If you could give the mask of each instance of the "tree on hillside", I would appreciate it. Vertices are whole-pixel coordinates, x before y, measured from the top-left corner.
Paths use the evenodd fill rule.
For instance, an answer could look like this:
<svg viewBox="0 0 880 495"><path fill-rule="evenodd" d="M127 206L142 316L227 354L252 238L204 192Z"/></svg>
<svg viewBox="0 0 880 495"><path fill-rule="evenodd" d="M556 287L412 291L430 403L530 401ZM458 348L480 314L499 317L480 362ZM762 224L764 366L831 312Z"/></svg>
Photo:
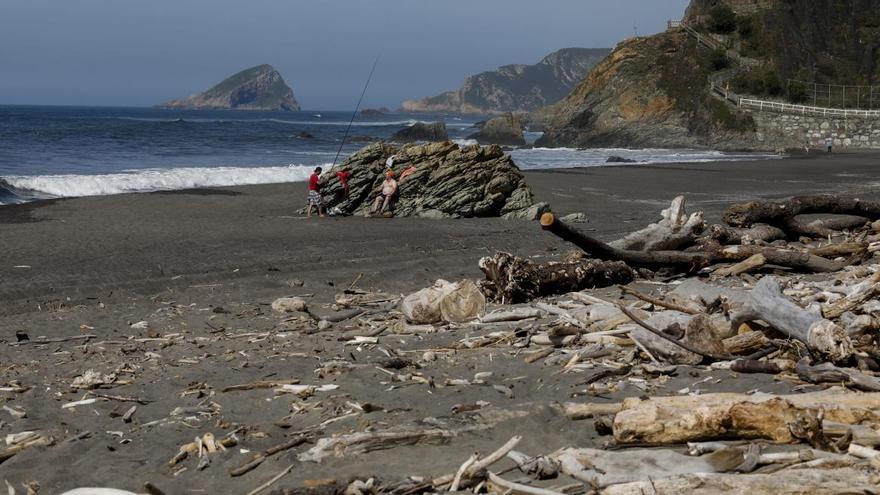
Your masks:
<svg viewBox="0 0 880 495"><path fill-rule="evenodd" d="M714 7L710 11L710 16L711 18L709 28L712 32L723 34L728 34L733 32L737 28L736 15L731 8L725 5L719 5Z"/></svg>

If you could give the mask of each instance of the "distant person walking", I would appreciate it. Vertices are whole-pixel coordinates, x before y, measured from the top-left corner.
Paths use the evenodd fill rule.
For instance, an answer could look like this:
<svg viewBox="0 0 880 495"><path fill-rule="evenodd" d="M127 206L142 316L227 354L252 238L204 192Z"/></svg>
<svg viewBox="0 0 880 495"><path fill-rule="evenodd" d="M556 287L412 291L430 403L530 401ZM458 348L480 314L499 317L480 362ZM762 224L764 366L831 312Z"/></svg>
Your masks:
<svg viewBox="0 0 880 495"><path fill-rule="evenodd" d="M320 192L320 175L322 172L322 167L317 167L309 178L308 195L308 202L307 217L311 217L312 209L315 206L320 217L324 217L324 213L322 199Z"/></svg>
<svg viewBox="0 0 880 495"><path fill-rule="evenodd" d="M825 141L826 148L828 153L832 153L832 152L834 141L832 137L828 137Z"/></svg>
<svg viewBox="0 0 880 495"><path fill-rule="evenodd" d="M375 198L370 212L373 214L377 213L381 206L381 212L385 213L387 211L393 197L397 192L398 188L398 184L394 177L394 173L390 170L386 172L386 177L382 184L380 194Z"/></svg>

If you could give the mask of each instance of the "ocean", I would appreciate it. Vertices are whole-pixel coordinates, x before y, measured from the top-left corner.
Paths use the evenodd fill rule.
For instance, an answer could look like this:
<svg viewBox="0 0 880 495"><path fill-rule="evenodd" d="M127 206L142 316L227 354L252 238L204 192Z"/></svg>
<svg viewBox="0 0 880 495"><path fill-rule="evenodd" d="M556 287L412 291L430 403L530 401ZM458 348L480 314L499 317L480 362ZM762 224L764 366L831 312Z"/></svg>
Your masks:
<svg viewBox="0 0 880 495"><path fill-rule="evenodd" d="M46 199L206 187L303 181L318 164L326 168L332 164L351 117L351 112L258 112L154 109L150 108L0 106L0 205ZM621 156L641 164L765 159L776 155L748 153L726 153L704 150L524 148L510 151L514 161L523 169L539 169L602 166L611 155ZM473 124L484 119L470 116L392 114L376 116L357 115L348 138L388 138L395 132L418 121L445 121L451 138L461 144L474 144L466 138L476 131ZM343 148L339 160L367 143L349 141ZM541 134L527 132L527 139L534 142Z"/></svg>

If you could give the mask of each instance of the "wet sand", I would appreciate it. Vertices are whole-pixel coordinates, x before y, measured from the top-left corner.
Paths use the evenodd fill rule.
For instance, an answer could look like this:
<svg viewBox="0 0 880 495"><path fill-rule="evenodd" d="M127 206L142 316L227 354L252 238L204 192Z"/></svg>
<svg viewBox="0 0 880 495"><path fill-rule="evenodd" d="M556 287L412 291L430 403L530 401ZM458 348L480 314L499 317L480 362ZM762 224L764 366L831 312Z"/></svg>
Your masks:
<svg viewBox="0 0 880 495"><path fill-rule="evenodd" d="M304 183L204 190L73 199L0 208L0 366L0 386L14 381L33 388L24 393L0 392L6 404L28 412L22 420L0 411L0 434L36 429L52 434L57 445L26 450L0 465L0 476L14 483L39 480L44 494L92 484L139 491L148 480L170 493L246 493L294 462L294 468L280 485L285 487L309 479L376 475L390 480L411 475L436 476L452 472L475 450L486 453L517 433L525 436L519 450L537 455L564 446L601 446L591 421L572 422L553 411L552 402L583 399L583 374L558 374L559 368L525 363L517 351L506 346L439 353L439 359L419 371L437 383L493 371L490 383L510 389L510 395L485 386L407 386L391 390L386 376L375 368L393 351L417 360L425 349L443 349L478 330L468 328L433 334L383 336L377 346L346 345L340 339L346 325L313 334L304 320L285 320L267 307L277 296L304 295L318 314L328 314L334 295L354 282L362 289L404 294L440 279L480 278L476 260L499 249L538 258L559 256L570 248L529 222L492 219L446 220L337 218L301 218L295 212L305 199ZM526 173L537 200L550 202L558 213L585 212L591 222L579 225L608 240L654 221L675 195L685 194L691 209L703 209L711 222L732 202L819 192L850 194L873 199L880 197L880 154L852 154L742 163L610 167ZM493 427L460 435L442 445L406 446L318 464L297 462L294 457L310 445L274 457L246 476L231 479L226 471L245 462L251 454L337 416L348 401L377 405L385 409L332 421L318 438L335 433L439 422L450 428L491 423ZM179 446L210 430L218 436L240 427L241 442L201 472L192 458L180 464L188 469L176 475L166 464ZM75 376L89 368L116 374L116 386L98 392L143 399L131 424L118 418L132 403L109 400L67 410L60 405L91 396L68 386ZM221 393L226 385L290 377L309 384L334 383L341 388L304 400L266 390ZM654 393L672 393L684 387L719 390L707 377L724 378L727 372L682 370ZM784 391L790 386L758 375L720 382L724 391ZM79 341L14 346L17 331L32 338L96 335L86 346ZM142 426L168 417L175 407L210 407L213 413L192 413L172 422ZM453 406L487 400L484 416L453 413ZM644 391L627 387L591 401L618 400ZM339 374L320 368L337 358L356 365ZM130 327L145 320L148 328Z"/></svg>

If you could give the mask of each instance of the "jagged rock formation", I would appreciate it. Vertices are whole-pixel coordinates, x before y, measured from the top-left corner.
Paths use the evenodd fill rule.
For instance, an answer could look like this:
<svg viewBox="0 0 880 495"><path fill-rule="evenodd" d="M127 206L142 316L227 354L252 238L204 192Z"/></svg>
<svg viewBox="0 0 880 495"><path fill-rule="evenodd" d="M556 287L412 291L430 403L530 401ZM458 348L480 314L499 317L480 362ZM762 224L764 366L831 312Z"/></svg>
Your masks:
<svg viewBox="0 0 880 495"><path fill-rule="evenodd" d="M515 115L508 113L508 114L494 118L488 121L480 128L479 132L469 136L469 139L476 139L479 144L495 144L502 145L521 146L526 144L523 133L524 129L523 125L520 119Z"/></svg>
<svg viewBox="0 0 880 495"><path fill-rule="evenodd" d="M159 106L166 108L199 109L225 109L248 110L277 111L299 111L300 107L291 88L287 85L280 74L271 65L265 64L244 70L224 80L206 91L189 97L183 100L173 100Z"/></svg>
<svg viewBox="0 0 880 495"><path fill-rule="evenodd" d="M444 122L436 122L428 124L420 122L414 124L395 133L390 139L390 141L400 143L410 143L420 141L445 141L449 139L447 128Z"/></svg>
<svg viewBox="0 0 880 495"><path fill-rule="evenodd" d="M567 48L554 52L535 65L507 65L492 71L481 73L467 78L460 89L420 100L410 100L402 103L401 110L408 112L478 114L485 115L512 112L527 112L560 101L587 74L588 70L606 56L610 49Z"/></svg>
<svg viewBox="0 0 880 495"><path fill-rule="evenodd" d="M651 37L623 41L565 100L529 115L531 122L545 124L545 136L536 144L547 146L608 146L711 147L721 149L775 149L802 144L811 137L801 132L789 137L766 128L768 119L758 112L743 110L712 95L709 90L708 78L716 79L732 66L740 72L726 83L732 92L768 100L791 98L785 81L789 78L837 84L874 84L880 76L880 16L866 14L876 10L876 3L869 0L810 1L806 0L692 0L684 19L688 24L735 51L735 55L758 63L742 71L724 52L710 50L683 31L664 32ZM718 11L719 7L732 9L733 18L724 33L713 31L713 10Z"/></svg>
<svg viewBox="0 0 880 495"><path fill-rule="evenodd" d="M498 217L534 219L548 208L546 204L536 204L524 177L509 155L504 154L498 146L471 146L461 147L449 141L399 147L383 143L370 145L351 155L341 166L351 172L349 197L345 199L334 169L322 175L322 193L327 206L349 214L366 215L384 179L387 158L394 156L394 177L400 177L402 172L412 166L416 167L415 172L400 180L398 194L392 206L394 216L409 216L435 218L466 217Z"/></svg>

